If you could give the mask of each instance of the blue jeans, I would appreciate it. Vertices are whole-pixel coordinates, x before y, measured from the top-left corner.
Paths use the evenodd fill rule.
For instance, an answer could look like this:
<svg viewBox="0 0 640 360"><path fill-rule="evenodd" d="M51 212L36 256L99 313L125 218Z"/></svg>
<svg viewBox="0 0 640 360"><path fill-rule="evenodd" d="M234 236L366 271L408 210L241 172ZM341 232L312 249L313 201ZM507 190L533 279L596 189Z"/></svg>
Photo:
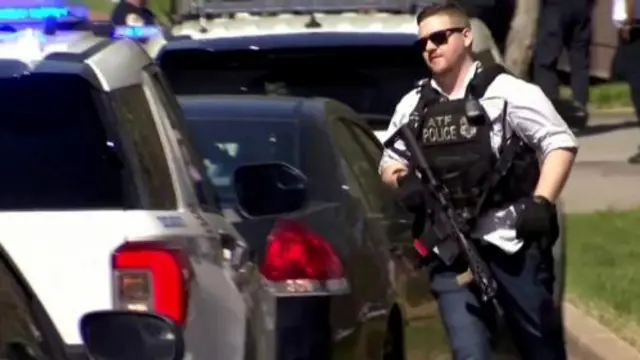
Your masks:
<svg viewBox="0 0 640 360"><path fill-rule="evenodd" d="M550 249L541 251L537 244L525 245L517 254L508 255L492 245L483 245L479 250L490 268L499 285L496 300L503 311L505 320L518 351L524 360L566 360L560 308L553 302L553 257ZM466 270L466 264L462 261L458 261L451 266L440 263L433 266L431 274L431 286L438 303L441 316L448 334L450 346L455 360L487 360L492 358L491 337L496 325L495 309L492 304L485 304L480 301L474 286L459 286L456 281L456 275Z"/></svg>

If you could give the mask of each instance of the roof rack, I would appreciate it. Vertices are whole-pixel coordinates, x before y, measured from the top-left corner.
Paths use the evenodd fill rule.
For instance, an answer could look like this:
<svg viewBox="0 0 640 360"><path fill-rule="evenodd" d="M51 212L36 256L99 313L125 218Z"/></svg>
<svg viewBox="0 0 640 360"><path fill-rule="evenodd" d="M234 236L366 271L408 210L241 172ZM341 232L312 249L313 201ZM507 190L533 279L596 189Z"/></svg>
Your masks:
<svg viewBox="0 0 640 360"><path fill-rule="evenodd" d="M304 14L309 13L363 12L367 11L405 13L415 13L417 8L431 3L440 2L437 0L206 0L201 2L196 11L201 16L232 16L238 13L261 14L298 13Z"/></svg>

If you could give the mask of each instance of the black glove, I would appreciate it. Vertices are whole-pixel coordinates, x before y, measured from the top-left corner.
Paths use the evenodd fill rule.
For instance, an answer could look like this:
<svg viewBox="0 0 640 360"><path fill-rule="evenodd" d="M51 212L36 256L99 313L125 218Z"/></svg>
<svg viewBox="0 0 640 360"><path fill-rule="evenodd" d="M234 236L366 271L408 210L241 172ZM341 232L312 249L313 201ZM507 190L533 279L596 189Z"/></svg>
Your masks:
<svg viewBox="0 0 640 360"><path fill-rule="evenodd" d="M539 196L535 196L523 200L519 203L524 206L517 217L515 227L517 237L526 241L537 241L548 240L557 238L558 234L557 211L555 205L546 198Z"/></svg>
<svg viewBox="0 0 640 360"><path fill-rule="evenodd" d="M409 174L399 177L397 180L398 185L397 194L403 206L413 213L417 213L424 208L424 195L422 182L415 173L407 173Z"/></svg>

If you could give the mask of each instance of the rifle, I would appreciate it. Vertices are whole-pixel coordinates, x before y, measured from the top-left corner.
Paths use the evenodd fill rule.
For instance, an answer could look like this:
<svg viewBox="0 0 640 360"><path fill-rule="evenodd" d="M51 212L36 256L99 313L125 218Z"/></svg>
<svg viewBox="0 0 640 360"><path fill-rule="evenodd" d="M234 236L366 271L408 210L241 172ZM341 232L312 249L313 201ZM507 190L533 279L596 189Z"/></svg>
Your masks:
<svg viewBox="0 0 640 360"><path fill-rule="evenodd" d="M480 288L482 301L487 302L493 300L497 291L497 284L487 265L481 258L476 247L467 237L461 229L460 217L454 211L448 198L448 191L434 175L417 142L415 135L409 123L402 126L385 142L385 146L393 144L398 140L402 140L406 146L410 165L419 173L424 189L425 200L430 205L432 221L428 225L437 227L438 232L445 238L444 242L454 240L465 257L469 265L469 270L457 276L457 282L462 285L473 281Z"/></svg>

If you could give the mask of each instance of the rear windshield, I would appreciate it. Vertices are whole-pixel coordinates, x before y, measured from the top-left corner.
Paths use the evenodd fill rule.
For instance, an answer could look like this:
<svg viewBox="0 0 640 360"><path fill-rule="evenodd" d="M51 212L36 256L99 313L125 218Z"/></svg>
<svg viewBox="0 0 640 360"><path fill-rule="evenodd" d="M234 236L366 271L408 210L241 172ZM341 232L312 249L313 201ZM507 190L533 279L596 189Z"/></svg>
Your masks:
<svg viewBox="0 0 640 360"><path fill-rule="evenodd" d="M297 147L295 141L295 124L289 120L276 120L262 119L258 120L244 119L216 120L187 118L187 125L198 151L202 154L206 172L209 179L214 184L223 204L235 203L235 195L232 183L233 173L237 167L244 164L272 162L283 162L296 166Z"/></svg>
<svg viewBox="0 0 640 360"><path fill-rule="evenodd" d="M418 51L412 46L375 46L377 47L299 48L282 50L198 52L168 52L161 58L161 64L175 91L180 94L282 94L298 96L316 96L334 98L347 104L370 121L376 119L387 123L398 101L413 87L416 82L426 76L426 69Z"/></svg>
<svg viewBox="0 0 640 360"><path fill-rule="evenodd" d="M108 137L98 114L89 84L85 80L74 76L29 75L25 76L0 79L0 152L3 156L0 165L0 210L72 209L122 208L131 206L130 198L123 189L122 164L114 147L114 139Z"/></svg>

